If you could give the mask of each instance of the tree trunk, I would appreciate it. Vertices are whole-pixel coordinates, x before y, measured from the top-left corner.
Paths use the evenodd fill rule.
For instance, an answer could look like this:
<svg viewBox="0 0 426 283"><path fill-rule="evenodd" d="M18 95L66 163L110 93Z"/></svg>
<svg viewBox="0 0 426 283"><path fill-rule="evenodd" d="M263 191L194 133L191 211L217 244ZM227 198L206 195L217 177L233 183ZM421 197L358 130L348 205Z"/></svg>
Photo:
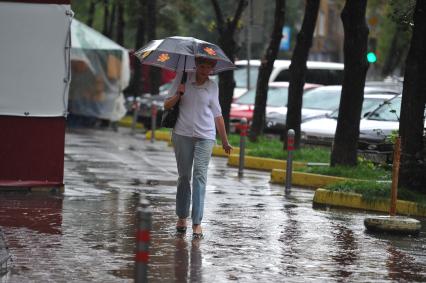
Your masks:
<svg viewBox="0 0 426 283"><path fill-rule="evenodd" d="M147 27L147 31L148 41L155 40L156 38L156 25L157 27L156 18L157 13L156 6L156 0L147 1L146 9L147 21L146 23ZM157 67L151 66L149 74L150 84L150 94L159 94L159 87L161 83L161 69Z"/></svg>
<svg viewBox="0 0 426 283"><path fill-rule="evenodd" d="M117 16L116 33L115 31L116 38L116 42L121 45L123 46L124 44L124 32L125 28L124 11L124 5L123 0L118 0L117 6Z"/></svg>
<svg viewBox="0 0 426 283"><path fill-rule="evenodd" d="M145 4L145 0L138 0L139 7L138 12L138 21L136 35L135 50L137 50L142 46L145 41L145 19L143 15ZM130 86L131 91L134 97L138 96L142 90L142 84L141 80L142 74L142 65L138 58L134 58L134 68L133 75L131 79Z"/></svg>
<svg viewBox="0 0 426 283"><path fill-rule="evenodd" d="M109 17L108 31L108 35L110 38L114 38L114 26L116 19L116 8L117 4L115 0L112 5L112 9L110 19Z"/></svg>
<svg viewBox="0 0 426 283"><path fill-rule="evenodd" d="M243 11L247 5L247 0L239 0L236 10L233 17L229 17L225 20L217 0L210 0L213 6L215 11L217 23L217 28L219 35L219 45L230 60L234 63L237 44L234 39L237 26ZM226 131L229 132L229 117L235 84L233 71L226 71L219 74L219 101L221 106L223 119L224 117Z"/></svg>
<svg viewBox="0 0 426 283"><path fill-rule="evenodd" d="M109 0L104 0L103 2L104 8L103 27L102 34L103 34L108 37L109 36L108 33L109 14Z"/></svg>
<svg viewBox="0 0 426 283"><path fill-rule="evenodd" d="M331 166L339 165L356 166L357 162L357 146L359 135L359 130L360 118L362 107L366 74L369 66L366 57L369 31L366 22L365 17L367 0L347 0L341 14L344 30L344 74L341 97L340 101L339 114L331 157Z"/></svg>
<svg viewBox="0 0 426 283"><path fill-rule="evenodd" d="M92 28L94 19L96 4L96 0L91 0L89 6L88 14L87 25Z"/></svg>
<svg viewBox="0 0 426 283"><path fill-rule="evenodd" d="M256 92L255 105L252 124L250 129L250 133L249 137L251 141L256 141L259 135L263 133L265 121L265 114L269 79L273 68L274 62L278 54L280 44L282 37L282 30L284 25L285 11L285 0L276 0L276 4L274 20L274 25L269 45L263 58L259 70L256 88Z"/></svg>
<svg viewBox="0 0 426 283"><path fill-rule="evenodd" d="M301 29L298 35L295 47L293 52L292 59L289 69L290 71L290 80L288 96L288 103L286 121L286 130L284 133L284 149L287 149L287 133L288 129L293 129L295 132L295 147L299 149L300 143L300 134L301 114L303 91L305 81L305 77L307 68L306 64L311 46L319 9L320 0L306 0L305 13Z"/></svg>
<svg viewBox="0 0 426 283"><path fill-rule="evenodd" d="M414 15L414 27L409 52L406 61L406 69L404 79L402 100L399 131L401 136L402 146L401 163L399 183L403 186L426 193L426 178L425 174L426 170L424 146L423 142L424 120L424 113L426 101L426 1L422 0L417 0Z"/></svg>

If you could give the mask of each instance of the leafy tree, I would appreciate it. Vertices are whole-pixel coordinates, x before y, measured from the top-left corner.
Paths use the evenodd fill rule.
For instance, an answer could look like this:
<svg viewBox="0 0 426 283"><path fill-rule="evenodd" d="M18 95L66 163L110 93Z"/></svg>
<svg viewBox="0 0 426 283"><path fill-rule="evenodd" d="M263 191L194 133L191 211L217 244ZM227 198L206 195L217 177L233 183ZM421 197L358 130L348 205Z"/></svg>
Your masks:
<svg viewBox="0 0 426 283"><path fill-rule="evenodd" d="M118 44L123 45L124 43L124 33L125 27L124 8L124 0L116 0L118 1L117 6L117 22L115 31L115 35L116 35L115 39Z"/></svg>
<svg viewBox="0 0 426 283"><path fill-rule="evenodd" d="M312 41L319 9L320 0L306 0L305 13L301 29L297 37L297 41L293 53L291 63L289 68L290 72L290 80L288 98L288 103L286 121L286 128L295 130L295 147L299 149L300 141L300 134L301 114L303 90L305 82L305 76L307 68L306 63L309 54L309 50L312 45ZM284 148L286 148L286 138L284 138ZM287 137L287 130L283 135Z"/></svg>
<svg viewBox="0 0 426 283"><path fill-rule="evenodd" d="M109 17L110 19L109 12L109 0L103 0L103 7L104 11L103 18L103 27L102 32L104 35L109 37L110 36L109 31L108 24L109 26Z"/></svg>
<svg viewBox="0 0 426 283"><path fill-rule="evenodd" d="M157 39L156 35L157 23L157 0L150 0L146 2L146 24L148 41ZM161 83L161 70L157 67L151 67L149 74L150 84L150 88L151 94L159 94L159 87Z"/></svg>
<svg viewBox="0 0 426 283"><path fill-rule="evenodd" d="M368 37L369 31L365 20L367 0L347 0L341 14L344 30L344 74L337 126L331 157L331 166L342 165L355 166L357 163L357 146L359 134L359 128L361 111L362 107L366 74L368 67L366 56Z"/></svg>
<svg viewBox="0 0 426 283"><path fill-rule="evenodd" d="M88 12L87 26L91 27L93 26L93 22L95 13L96 3L98 1L92 0L91 0Z"/></svg>
<svg viewBox="0 0 426 283"><path fill-rule="evenodd" d="M406 66L403 90L399 130L401 138L402 146L400 177L400 185L415 189L426 193L426 179L425 150L423 141L424 129L424 115L426 100L426 0L417 0L414 11L414 24L410 47L406 61Z"/></svg>
<svg viewBox="0 0 426 283"><path fill-rule="evenodd" d="M274 19L274 25L269 45L260 65L256 88L255 108L249 137L251 141L256 141L258 136L263 133L263 130L265 122L265 113L269 78L273 68L274 62L277 56L282 36L282 30L284 25L285 11L285 0L276 0L276 5Z"/></svg>
<svg viewBox="0 0 426 283"><path fill-rule="evenodd" d="M233 16L231 17L225 17L221 8L217 0L211 0L216 16L216 28L219 34L219 45L231 61L234 62L237 49L237 44L234 38L238 27L238 23L241 17L243 11L247 5L247 0L239 0ZM232 70L219 73L219 91L220 95L219 98L223 116L224 118L227 131L229 131L229 116L235 85L234 76L234 72Z"/></svg>
<svg viewBox="0 0 426 283"><path fill-rule="evenodd" d="M144 45L145 41L146 34L145 29L145 18L144 14L146 10L146 4L145 0L138 0L138 5L135 7L138 12L139 17L138 18L138 22L136 36L135 50L136 50ZM133 74L130 81L128 91L132 93L136 97L140 93L142 89L141 80L142 69L141 64L139 60L134 60L134 69Z"/></svg>
<svg viewBox="0 0 426 283"><path fill-rule="evenodd" d="M394 74L397 69L404 70L404 62L403 58L406 58L409 46L412 28L412 16L413 14L415 1L411 0L392 0L383 5L384 14L381 20L378 45L379 60L382 56L382 75L385 77ZM404 73L401 72L399 75Z"/></svg>

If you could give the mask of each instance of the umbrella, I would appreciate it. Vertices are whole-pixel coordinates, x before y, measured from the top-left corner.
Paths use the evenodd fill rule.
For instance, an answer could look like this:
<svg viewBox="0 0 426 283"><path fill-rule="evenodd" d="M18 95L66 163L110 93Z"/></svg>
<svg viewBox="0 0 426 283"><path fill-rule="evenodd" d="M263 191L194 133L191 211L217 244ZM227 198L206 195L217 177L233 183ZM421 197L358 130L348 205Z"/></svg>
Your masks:
<svg viewBox="0 0 426 283"><path fill-rule="evenodd" d="M223 71L234 69L237 67L230 61L221 48L214 44L191 37L186 37L174 36L159 40L153 40L136 52L135 54L140 60L142 64L150 65L171 70L172 71L180 71L191 72L195 71L195 57L203 57L217 60L216 67L212 70L212 74L216 74Z"/></svg>

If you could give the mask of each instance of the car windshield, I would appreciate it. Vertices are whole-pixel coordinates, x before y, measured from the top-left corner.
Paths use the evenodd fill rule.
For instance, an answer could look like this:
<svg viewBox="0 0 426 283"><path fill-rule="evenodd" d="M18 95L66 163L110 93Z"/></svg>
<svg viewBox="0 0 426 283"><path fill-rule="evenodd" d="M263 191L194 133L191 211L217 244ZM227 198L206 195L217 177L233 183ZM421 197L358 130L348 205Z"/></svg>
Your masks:
<svg viewBox="0 0 426 283"><path fill-rule="evenodd" d="M373 111L379 107L384 103L384 99L383 98L375 97L366 97L368 98L364 98L364 99L361 112L361 117L363 117L368 113ZM329 117L336 119L338 118L338 114L339 110L337 109L331 113Z"/></svg>
<svg viewBox="0 0 426 283"><path fill-rule="evenodd" d="M278 107L282 107L286 106L288 97L288 88L286 87L269 87L267 101L267 106ZM243 95L236 100L235 103L240 104L249 104L253 105L255 102L256 89L252 89L248 91Z"/></svg>
<svg viewBox="0 0 426 283"><path fill-rule="evenodd" d="M236 87L243 88L247 88L247 70L246 66L238 66L238 69L234 71L234 78L236 82ZM256 82L258 75L258 67L256 66L250 66L250 84L252 88L256 83Z"/></svg>
<svg viewBox="0 0 426 283"><path fill-rule="evenodd" d="M327 89L318 88L313 90L307 91L303 96L303 108L311 109L326 110L333 110L339 107L341 89Z"/></svg>
<svg viewBox="0 0 426 283"><path fill-rule="evenodd" d="M372 120L387 121L392 121L396 122L399 121L400 110L401 106L401 97L397 97L393 99L385 102L382 106L373 112L368 119Z"/></svg>

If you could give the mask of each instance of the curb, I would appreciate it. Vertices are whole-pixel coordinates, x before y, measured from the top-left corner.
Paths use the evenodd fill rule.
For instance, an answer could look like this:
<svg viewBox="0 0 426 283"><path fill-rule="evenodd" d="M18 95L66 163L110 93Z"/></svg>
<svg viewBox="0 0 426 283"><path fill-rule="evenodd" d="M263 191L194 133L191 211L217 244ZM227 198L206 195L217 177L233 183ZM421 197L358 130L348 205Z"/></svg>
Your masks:
<svg viewBox="0 0 426 283"><path fill-rule="evenodd" d="M168 143L169 146L172 146L171 140L171 136L170 132L162 131L155 131L155 139L157 140L169 142ZM222 147L223 146L216 145L213 147L212 156L228 157L229 155L225 153L225 152ZM148 131L147 131L145 136L147 140L151 139L152 131L150 130ZM238 147L234 148L233 147L233 152L239 154L239 148Z"/></svg>
<svg viewBox="0 0 426 283"><path fill-rule="evenodd" d="M215 145L213 148L213 150L212 155L215 156L224 157L228 157L231 155L229 155L223 150L222 146L218 145ZM232 153L235 154L239 154L240 150L239 147L235 147L232 149Z"/></svg>
<svg viewBox="0 0 426 283"><path fill-rule="evenodd" d="M390 200L383 199L371 200L364 200L361 194L352 193L336 192L323 189L320 188L315 191L313 202L314 205L325 206L330 206L352 208L356 209L376 211L383 212L389 212ZM407 215L418 216L426 217L426 208L420 206L416 203L402 200L397 200L397 214Z"/></svg>
<svg viewBox="0 0 426 283"><path fill-rule="evenodd" d="M309 187L314 187L316 188L325 186L329 184L332 184L344 181L350 180L352 179L347 178L331 176L316 174L308 173L293 171L292 176L292 184L297 185ZM271 176L271 183L280 184L284 184L286 176L286 170L278 169L272 169Z"/></svg>
<svg viewBox="0 0 426 283"><path fill-rule="evenodd" d="M132 117L129 116L125 116L125 117L118 121L118 125L122 127L124 127L131 128L132 126L133 121ZM136 125L136 129L144 129L143 125L141 123L137 122Z"/></svg>
<svg viewBox="0 0 426 283"><path fill-rule="evenodd" d="M245 156L244 161L244 167L246 168L262 170L267 171L279 168L286 168L287 161L275 159L249 156ZM235 154L231 154L228 159L228 165L239 167L239 155ZM300 168L305 167L308 163L300 162L293 162L293 168Z"/></svg>
<svg viewBox="0 0 426 283"><path fill-rule="evenodd" d="M158 140L169 142L171 141L171 135L169 131L155 131L155 139ZM151 139L152 131L150 130L146 132L146 136L145 134L147 140Z"/></svg>

